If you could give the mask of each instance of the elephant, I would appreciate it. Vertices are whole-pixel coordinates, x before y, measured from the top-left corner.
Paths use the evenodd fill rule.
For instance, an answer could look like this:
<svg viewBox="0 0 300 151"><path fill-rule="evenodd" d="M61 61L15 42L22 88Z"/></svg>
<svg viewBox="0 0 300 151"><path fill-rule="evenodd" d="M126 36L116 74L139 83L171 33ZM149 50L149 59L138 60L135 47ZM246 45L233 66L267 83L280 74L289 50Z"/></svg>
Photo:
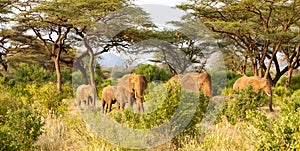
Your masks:
<svg viewBox="0 0 300 151"><path fill-rule="evenodd" d="M78 104L79 107L81 107L81 102L84 101L85 103L85 104L89 105L90 103L90 101L93 107L93 111L95 108L95 104L97 96L97 94L96 90L93 86L89 85L81 85L77 88L76 93L76 100Z"/></svg>
<svg viewBox="0 0 300 151"><path fill-rule="evenodd" d="M112 104L113 104L117 103L118 109L119 107L119 105L116 99L115 94L117 87L115 86L108 86L104 88L102 92L101 103L102 103L103 113L107 113L111 111Z"/></svg>
<svg viewBox="0 0 300 151"><path fill-rule="evenodd" d="M133 103L131 99L132 99L132 97L136 100L138 107L138 112L144 112L143 101L142 97L144 93L145 89L147 89L148 83L148 82L145 76L140 74L129 74L125 75L118 81L117 88L116 96L117 100L120 104L120 108L123 109L124 109L125 105L125 103L129 103L130 108L132 108Z"/></svg>
<svg viewBox="0 0 300 151"><path fill-rule="evenodd" d="M168 82L172 82L179 81L183 89L183 90L193 92L198 92L201 90L204 94L205 95L209 97L212 97L213 93L212 88L211 76L207 73L202 73L190 72L192 73L187 73L183 75L176 75L171 78Z"/></svg>
<svg viewBox="0 0 300 151"><path fill-rule="evenodd" d="M240 77L242 78L237 79L233 86L233 90L235 91L239 91L244 89L248 87L248 86L252 86L254 92L258 93L260 89L262 90L261 95L263 95L263 91L269 98L269 108L271 112L273 112L272 103L272 94L271 83L268 79L259 77L260 76L250 76L252 77L245 76Z"/></svg>
<svg viewBox="0 0 300 151"><path fill-rule="evenodd" d="M169 79L167 83L169 84L173 84L174 83L179 82L179 80L184 76L182 74L178 74L176 75L175 75Z"/></svg>

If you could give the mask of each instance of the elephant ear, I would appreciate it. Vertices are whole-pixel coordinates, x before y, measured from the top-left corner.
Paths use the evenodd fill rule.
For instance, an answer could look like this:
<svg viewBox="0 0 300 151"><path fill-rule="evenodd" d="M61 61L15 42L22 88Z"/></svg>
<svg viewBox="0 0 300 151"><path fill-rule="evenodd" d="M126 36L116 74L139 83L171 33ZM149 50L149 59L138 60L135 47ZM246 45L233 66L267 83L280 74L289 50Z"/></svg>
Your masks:
<svg viewBox="0 0 300 151"><path fill-rule="evenodd" d="M130 92L133 92L134 83L135 79L135 75L132 74L130 75L128 81L129 79L128 83L129 81L129 88Z"/></svg>
<svg viewBox="0 0 300 151"><path fill-rule="evenodd" d="M147 79L145 76L142 76L142 77L144 81L144 89L147 89L148 80Z"/></svg>

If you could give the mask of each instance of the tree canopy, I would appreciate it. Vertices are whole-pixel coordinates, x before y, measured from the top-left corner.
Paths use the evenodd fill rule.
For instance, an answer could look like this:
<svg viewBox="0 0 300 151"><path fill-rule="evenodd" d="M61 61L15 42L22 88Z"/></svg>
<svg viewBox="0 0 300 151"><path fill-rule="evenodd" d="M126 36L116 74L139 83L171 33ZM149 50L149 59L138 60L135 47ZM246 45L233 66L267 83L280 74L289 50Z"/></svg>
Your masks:
<svg viewBox="0 0 300 151"><path fill-rule="evenodd" d="M300 66L299 61L299 48L300 44L299 33L299 21L300 17L299 12L300 7L300 2L296 0L288 1L282 0L272 1L256 0L254 1L250 0L234 1L236 0L225 1L221 0L213 1L198 1L190 0L188 4L178 5L178 8L190 12L188 17L186 19L202 22L212 31L218 34L218 36L224 43L227 42L226 47L226 51L232 51L241 56L237 61L242 63L240 70L245 73L246 64L250 63L254 75L263 76L272 80L274 85L284 73L289 71L290 75L294 69ZM274 76L271 75L270 70L273 66L275 70ZM285 63L284 67L280 63L280 57Z"/></svg>

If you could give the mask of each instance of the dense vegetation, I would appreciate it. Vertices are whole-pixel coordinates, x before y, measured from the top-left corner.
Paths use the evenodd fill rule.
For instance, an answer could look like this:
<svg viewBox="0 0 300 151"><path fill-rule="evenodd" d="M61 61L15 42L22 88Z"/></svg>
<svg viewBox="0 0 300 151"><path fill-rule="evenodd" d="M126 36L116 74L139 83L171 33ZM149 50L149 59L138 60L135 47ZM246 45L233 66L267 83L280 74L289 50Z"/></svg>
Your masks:
<svg viewBox="0 0 300 151"><path fill-rule="evenodd" d="M188 103L183 108L182 112L175 115L184 119L191 117L190 113L186 112L191 110L196 102L189 102L189 100L202 100L196 108L196 114L192 116L192 120L188 124L178 135L166 143L155 148L160 149L172 149L176 148L181 149L221 149L225 148L232 149L268 149L297 149L300 147L298 141L300 134L299 128L300 100L299 96L300 92L297 84L291 86L295 89L286 90L280 84L272 90L274 91L275 113L270 113L266 107L267 102L267 98L254 93L250 88L239 93L237 97L231 98L226 98L221 105L221 107L217 107L219 100L211 100L209 107L202 93L198 97L191 94L181 93L181 88L175 85L171 90L169 85L162 85L158 83L152 82L147 93L144 98L146 103L149 107L150 112L146 114L137 114L127 110L121 112L116 110L115 105L112 112L108 114L111 119L137 129L144 128L154 128L170 120L175 110L177 110L180 103ZM109 150L114 150L117 146L110 145L92 132L88 130L83 121L92 122L98 121L96 116L89 110L82 113L83 119L79 115L80 113L73 100L73 92L71 87L67 85L63 86L63 94L55 89L55 84L51 82L51 75L40 68L34 68L35 72L31 70L21 70L13 73L14 78L1 77L1 143L1 150L50 150L57 149L61 150L74 149L94 149L104 147ZM14 80L30 73L34 77L47 77L44 82L26 81L28 82ZM208 129L204 130L200 123L204 115L210 117L210 119L215 119ZM229 96L232 94L231 85L223 92ZM217 108L217 110L210 110L217 113L209 113L209 116L205 111L210 108ZM112 82L111 79L106 79L101 88ZM300 76L294 76L292 80L299 80ZM227 76L232 76L233 72L228 72ZM114 129L109 130L114 134ZM132 142L128 137L127 141ZM102 111L98 109L98 114Z"/></svg>
<svg viewBox="0 0 300 151"><path fill-rule="evenodd" d="M300 2L295 0L261 1L242 0L238 1L226 1L222 0L206 1L187 0L189 2L176 6L188 13L180 22L172 22L177 29L161 29L152 23L146 13L138 8L131 8L132 0L87 0L39 0L35 1L27 0L0 1L0 146L0 150L127 150L131 148L162 150L300 150L300 43L299 38ZM104 87L117 84L119 78L128 73L144 74L148 81L148 87L143 97L146 113L139 114L126 109L120 112L114 104L112 112L104 116L99 102ZM200 93L185 92L180 85L166 82L175 74L182 74L190 71L211 73L214 97L209 98ZM255 93L251 88L236 93L232 89L234 83L243 74L268 78L272 83L274 113L267 109L268 100L266 96ZM96 60L101 59L98 55L115 50L119 53L140 56L150 52L155 55L150 60L156 65L144 64L135 65L133 56L120 66L111 68L100 65ZM97 89L98 97L96 111L87 108L79 109L74 99L76 88L81 84L90 84ZM116 123L123 125L129 129L139 130L143 129L158 130L153 133L136 133L141 135L139 139L121 132ZM223 64L216 56L210 64L207 57L220 48L224 56L224 68L217 68ZM119 135L124 136L120 142L114 142ZM147 46L148 39L158 39L159 43L154 40ZM119 28L120 22L127 28ZM162 138L161 134L166 134L170 137ZM159 129L163 124L170 127Z"/></svg>

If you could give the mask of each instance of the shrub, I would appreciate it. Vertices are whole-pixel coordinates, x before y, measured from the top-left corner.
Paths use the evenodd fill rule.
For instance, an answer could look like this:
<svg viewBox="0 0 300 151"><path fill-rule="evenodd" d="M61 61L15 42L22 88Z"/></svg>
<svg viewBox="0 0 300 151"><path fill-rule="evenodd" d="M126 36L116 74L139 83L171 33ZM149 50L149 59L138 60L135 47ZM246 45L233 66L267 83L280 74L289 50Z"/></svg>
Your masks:
<svg viewBox="0 0 300 151"><path fill-rule="evenodd" d="M41 83L49 81L54 77L50 76L52 75L50 72L37 66L38 65L31 65L23 63L21 63L17 71L16 70L13 74L17 82L26 83L28 82Z"/></svg>
<svg viewBox="0 0 300 151"><path fill-rule="evenodd" d="M293 90L291 89L287 89L283 86L278 86L272 89L273 93L273 95L276 95L280 97L281 98L285 97L290 96L293 94Z"/></svg>
<svg viewBox="0 0 300 151"><path fill-rule="evenodd" d="M214 95L222 95L220 94L224 93L224 88L232 88L236 80L242 76L240 75L238 75L234 72L226 70L222 70L224 71L219 71L212 73L212 82Z"/></svg>
<svg viewBox="0 0 300 151"><path fill-rule="evenodd" d="M232 88L236 80L242 76L237 74L236 73L231 71L227 71L227 81L228 79L227 84L227 88Z"/></svg>
<svg viewBox="0 0 300 151"><path fill-rule="evenodd" d="M252 89L252 87L248 87L248 88L242 91L238 92L238 96L234 98L225 100L222 107L221 106L220 116L219 118L223 115L227 118L228 122L232 124L236 124L237 122L247 120L246 116L246 112L248 111L255 110L267 102L267 99L263 97L261 97L259 93L254 92Z"/></svg>
<svg viewBox="0 0 300 151"><path fill-rule="evenodd" d="M41 116L35 111L30 109L24 108L22 108L15 111L10 110L6 113L5 117L5 121L4 123L0 123L1 127L0 132L0 150L32 150L33 148L34 143L37 139L42 133L42 129L41 129L44 124L42 121Z"/></svg>
<svg viewBox="0 0 300 151"><path fill-rule="evenodd" d="M62 87L64 93L59 93L53 83L48 83L37 85L33 83L29 84L16 84L11 80L5 77L0 77L0 135L0 150L30 150L34 149L34 145L37 139L42 133L42 128L44 124L43 119L49 115L53 117L64 114L66 110L66 105L62 101L63 98L71 98L73 93L71 87L67 86Z"/></svg>
<svg viewBox="0 0 300 151"><path fill-rule="evenodd" d="M155 80L159 81L163 81L164 82L171 78L172 74L169 72L168 72L163 68L159 68L159 67L155 65L146 64L142 64L140 65L139 65L137 69L134 70L134 73L138 74L142 74L147 78L148 82L157 81Z"/></svg>
<svg viewBox="0 0 300 151"><path fill-rule="evenodd" d="M249 128L249 133L253 138L256 149L267 150L299 150L300 148L299 137L300 139L300 128L299 130L300 124L300 100L299 96L295 96L290 98L285 98L282 105L282 109L280 113L281 116L279 118L271 119L268 118L264 115L258 112L249 112L248 117L252 119L251 122L254 128Z"/></svg>
<svg viewBox="0 0 300 151"><path fill-rule="evenodd" d="M294 90L300 89L300 75L294 75L293 77L292 75L290 86L291 89ZM286 77L281 77L279 81L276 83L276 87L281 87L279 86L285 87L286 79Z"/></svg>
<svg viewBox="0 0 300 151"><path fill-rule="evenodd" d="M65 87L62 88L64 92L65 93L61 93L56 89L56 85L50 82L41 86L38 86L33 84L27 85L25 91L29 91L28 92L31 97L30 98L30 102L32 105L32 107L34 107L38 108L42 112L44 116L48 114L50 112L55 114L53 115L58 115L63 114L66 110L66 106L62 101L62 99L67 98L71 98L72 90L69 86L69 88Z"/></svg>
<svg viewBox="0 0 300 151"><path fill-rule="evenodd" d="M172 139L173 144L177 147L181 147L183 144L187 144L189 140L196 139L200 134L199 128L200 129L199 125L206 110L208 103L208 99L202 92L198 96L193 93L181 91L181 87L179 85L171 87L160 85L154 84L149 85L149 93L145 95L145 101L149 107L148 112L144 114L136 114L126 109L123 113L118 112L113 114L109 114L112 118L128 127L132 127L136 129L147 129L154 128L163 124L167 123L174 126L173 132L180 132L177 136ZM184 103L184 106L179 104ZM185 121L189 119L192 121ZM195 106L196 103L199 106Z"/></svg>

